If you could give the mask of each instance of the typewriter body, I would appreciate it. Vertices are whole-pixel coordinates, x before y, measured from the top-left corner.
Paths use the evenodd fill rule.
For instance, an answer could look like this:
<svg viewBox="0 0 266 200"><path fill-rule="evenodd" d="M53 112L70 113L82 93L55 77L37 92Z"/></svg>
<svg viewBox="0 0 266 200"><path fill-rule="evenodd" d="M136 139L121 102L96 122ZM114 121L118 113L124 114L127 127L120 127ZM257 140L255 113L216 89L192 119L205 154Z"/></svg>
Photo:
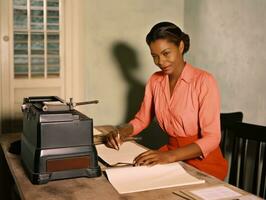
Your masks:
<svg viewBox="0 0 266 200"><path fill-rule="evenodd" d="M80 177L96 177L101 175L101 171L98 162L97 152L93 142L93 120L73 108L73 104L68 104L56 96L43 96L41 97L31 97L25 98L22 106L23 116L23 132L21 140L21 157L23 165L29 178L33 184L42 184L52 180Z"/></svg>

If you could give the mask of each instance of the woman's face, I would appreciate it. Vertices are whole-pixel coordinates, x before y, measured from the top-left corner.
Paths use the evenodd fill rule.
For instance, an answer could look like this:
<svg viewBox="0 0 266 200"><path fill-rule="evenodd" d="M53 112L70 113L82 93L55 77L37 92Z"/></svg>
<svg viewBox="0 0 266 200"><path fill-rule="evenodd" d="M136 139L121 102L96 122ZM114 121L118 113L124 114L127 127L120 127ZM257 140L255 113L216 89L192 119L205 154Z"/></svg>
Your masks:
<svg viewBox="0 0 266 200"><path fill-rule="evenodd" d="M170 42L166 39L158 39L149 45L152 57L153 57L154 62L165 74L170 75L174 74L177 72L179 72L181 67L183 67L183 57L182 52L183 54L184 44L182 40L178 48L173 42Z"/></svg>

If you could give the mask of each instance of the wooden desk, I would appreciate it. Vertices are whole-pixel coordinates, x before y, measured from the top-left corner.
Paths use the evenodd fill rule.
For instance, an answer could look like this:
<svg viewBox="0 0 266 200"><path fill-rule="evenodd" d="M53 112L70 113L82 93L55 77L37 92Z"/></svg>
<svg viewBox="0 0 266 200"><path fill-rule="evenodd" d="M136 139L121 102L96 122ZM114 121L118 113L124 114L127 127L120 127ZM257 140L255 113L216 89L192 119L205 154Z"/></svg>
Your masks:
<svg viewBox="0 0 266 200"><path fill-rule="evenodd" d="M63 180L53 181L43 185L33 185L27 177L22 167L20 157L16 155L9 153L8 150L10 143L20 138L20 134L8 134L1 136L0 140L6 160L18 189L21 199L30 200L92 200L96 199L103 200L111 200L115 199L126 200L128 199L133 200L143 200L154 199L158 200L163 199L171 200L184 199L172 193L175 191L186 188L194 188L216 184L226 184L225 183L190 166L182 162L182 165L190 174L206 181L206 183L197 185L177 187L133 193L125 194L120 195L112 186L104 175L96 178L79 178ZM227 184L228 185L244 195L248 193L244 191Z"/></svg>

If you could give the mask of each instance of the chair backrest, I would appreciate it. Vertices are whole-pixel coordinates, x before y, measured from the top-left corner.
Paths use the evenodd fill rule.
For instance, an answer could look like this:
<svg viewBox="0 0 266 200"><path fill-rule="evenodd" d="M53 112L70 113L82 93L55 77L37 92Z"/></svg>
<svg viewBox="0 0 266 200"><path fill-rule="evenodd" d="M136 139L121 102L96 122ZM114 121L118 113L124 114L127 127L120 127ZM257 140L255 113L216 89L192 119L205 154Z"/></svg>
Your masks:
<svg viewBox="0 0 266 200"><path fill-rule="evenodd" d="M221 126L221 139L220 146L223 153L224 154L226 154L227 139L229 139L227 128L228 127L229 127L233 124L238 122L242 122L243 118L243 113L241 112L232 112L228 113L222 113L220 114Z"/></svg>
<svg viewBox="0 0 266 200"><path fill-rule="evenodd" d="M229 179L229 183L253 193L260 196L264 198L266 197L266 187L265 183L266 175L266 126L261 126L252 124L244 123L236 123L230 126L232 127L227 127L233 135L233 147L232 152L230 174ZM251 185L250 189L247 189L247 185Z"/></svg>

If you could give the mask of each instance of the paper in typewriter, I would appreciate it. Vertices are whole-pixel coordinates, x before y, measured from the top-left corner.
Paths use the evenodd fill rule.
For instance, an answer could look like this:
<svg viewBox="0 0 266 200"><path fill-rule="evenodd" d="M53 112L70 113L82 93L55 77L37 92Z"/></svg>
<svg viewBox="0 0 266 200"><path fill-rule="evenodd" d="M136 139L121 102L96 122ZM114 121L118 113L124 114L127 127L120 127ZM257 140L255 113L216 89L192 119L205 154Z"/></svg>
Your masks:
<svg viewBox="0 0 266 200"><path fill-rule="evenodd" d="M195 184L204 183L205 181L196 178L187 173L179 163L175 161L175 163L166 164L162 165L156 165L152 167L144 166L140 166L112 167L106 169L106 173L110 182L113 186L120 194L127 193L135 192L144 191L155 189L165 188L177 186L190 185ZM121 146L119 151L105 147L104 145L98 145L96 146L98 154L104 161L111 165L121 162L132 163L135 157L146 150L146 149L132 142L126 142Z"/></svg>

